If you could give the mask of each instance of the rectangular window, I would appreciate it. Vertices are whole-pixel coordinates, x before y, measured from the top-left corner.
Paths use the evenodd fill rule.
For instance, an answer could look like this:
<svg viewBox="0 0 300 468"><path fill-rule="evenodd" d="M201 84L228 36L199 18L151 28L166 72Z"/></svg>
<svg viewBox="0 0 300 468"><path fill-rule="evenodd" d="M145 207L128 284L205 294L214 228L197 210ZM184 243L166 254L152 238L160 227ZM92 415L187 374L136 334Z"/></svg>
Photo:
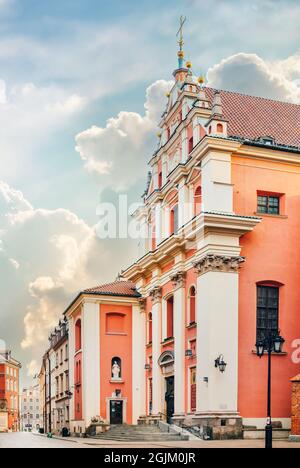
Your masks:
<svg viewBox="0 0 300 468"><path fill-rule="evenodd" d="M280 213L280 197L278 196L258 195L258 213L264 214L268 214L279 215Z"/></svg>
<svg viewBox="0 0 300 468"><path fill-rule="evenodd" d="M270 332L278 333L279 329L279 287L262 286L258 286L257 289L257 339L258 341L262 340L266 338Z"/></svg>

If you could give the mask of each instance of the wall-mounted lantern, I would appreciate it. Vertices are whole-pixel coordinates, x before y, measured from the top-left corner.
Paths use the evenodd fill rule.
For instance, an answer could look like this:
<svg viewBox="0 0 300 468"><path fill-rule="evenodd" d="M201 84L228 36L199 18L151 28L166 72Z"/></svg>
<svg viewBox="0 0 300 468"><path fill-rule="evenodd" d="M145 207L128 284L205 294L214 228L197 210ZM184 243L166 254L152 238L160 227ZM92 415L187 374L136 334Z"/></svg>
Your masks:
<svg viewBox="0 0 300 468"><path fill-rule="evenodd" d="M215 360L215 368L219 368L220 372L223 373L225 372L227 365L228 364L224 361L224 357L225 356L221 355Z"/></svg>

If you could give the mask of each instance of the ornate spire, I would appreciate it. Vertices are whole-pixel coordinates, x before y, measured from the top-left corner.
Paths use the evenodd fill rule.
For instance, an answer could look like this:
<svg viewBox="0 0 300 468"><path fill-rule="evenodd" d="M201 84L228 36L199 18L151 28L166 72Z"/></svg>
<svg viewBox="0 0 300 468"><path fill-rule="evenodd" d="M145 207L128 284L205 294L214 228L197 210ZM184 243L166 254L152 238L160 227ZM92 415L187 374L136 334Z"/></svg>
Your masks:
<svg viewBox="0 0 300 468"><path fill-rule="evenodd" d="M223 112L221 95L219 91L216 91L214 95L213 104L213 110L212 112L213 116L223 117Z"/></svg>

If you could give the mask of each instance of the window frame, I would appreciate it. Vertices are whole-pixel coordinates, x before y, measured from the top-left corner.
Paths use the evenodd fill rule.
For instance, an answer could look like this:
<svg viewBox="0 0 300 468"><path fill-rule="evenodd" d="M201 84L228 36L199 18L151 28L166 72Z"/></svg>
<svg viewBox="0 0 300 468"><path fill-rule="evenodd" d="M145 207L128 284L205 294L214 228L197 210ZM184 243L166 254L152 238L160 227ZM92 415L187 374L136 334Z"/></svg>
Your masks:
<svg viewBox="0 0 300 468"><path fill-rule="evenodd" d="M278 194L264 193L258 193L257 196L257 213L263 215L267 215L280 216L281 212L281 205L282 195ZM278 199L278 206L273 202ZM265 203L263 203L262 199L265 199Z"/></svg>
<svg viewBox="0 0 300 468"><path fill-rule="evenodd" d="M270 332L279 333L280 311L280 295L281 285L277 283L258 283L256 286L256 334L257 342L267 337L267 333ZM270 292L275 290L278 296L271 297ZM265 298L259 295L261 291L266 291ZM265 299L265 305L260 305L260 299ZM272 311L276 311L276 318L272 317ZM278 301L276 305L272 304L272 300ZM261 321L266 322L264 327L261 325ZM272 326L272 322L276 321L276 326ZM262 314L262 309L264 312L264 317Z"/></svg>

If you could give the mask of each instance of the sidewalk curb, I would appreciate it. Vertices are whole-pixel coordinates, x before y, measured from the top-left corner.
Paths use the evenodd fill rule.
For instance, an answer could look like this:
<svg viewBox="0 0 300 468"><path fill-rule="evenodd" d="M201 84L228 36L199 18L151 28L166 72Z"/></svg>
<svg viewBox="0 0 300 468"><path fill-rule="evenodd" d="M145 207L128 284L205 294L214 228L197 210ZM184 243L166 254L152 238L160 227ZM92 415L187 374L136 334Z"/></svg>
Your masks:
<svg viewBox="0 0 300 468"><path fill-rule="evenodd" d="M72 439L68 438L64 438L57 436L52 436L52 439L57 440L58 440L71 443L78 444L79 442L79 441ZM40 437L48 439L47 435L40 434L34 433L31 434L37 437Z"/></svg>

